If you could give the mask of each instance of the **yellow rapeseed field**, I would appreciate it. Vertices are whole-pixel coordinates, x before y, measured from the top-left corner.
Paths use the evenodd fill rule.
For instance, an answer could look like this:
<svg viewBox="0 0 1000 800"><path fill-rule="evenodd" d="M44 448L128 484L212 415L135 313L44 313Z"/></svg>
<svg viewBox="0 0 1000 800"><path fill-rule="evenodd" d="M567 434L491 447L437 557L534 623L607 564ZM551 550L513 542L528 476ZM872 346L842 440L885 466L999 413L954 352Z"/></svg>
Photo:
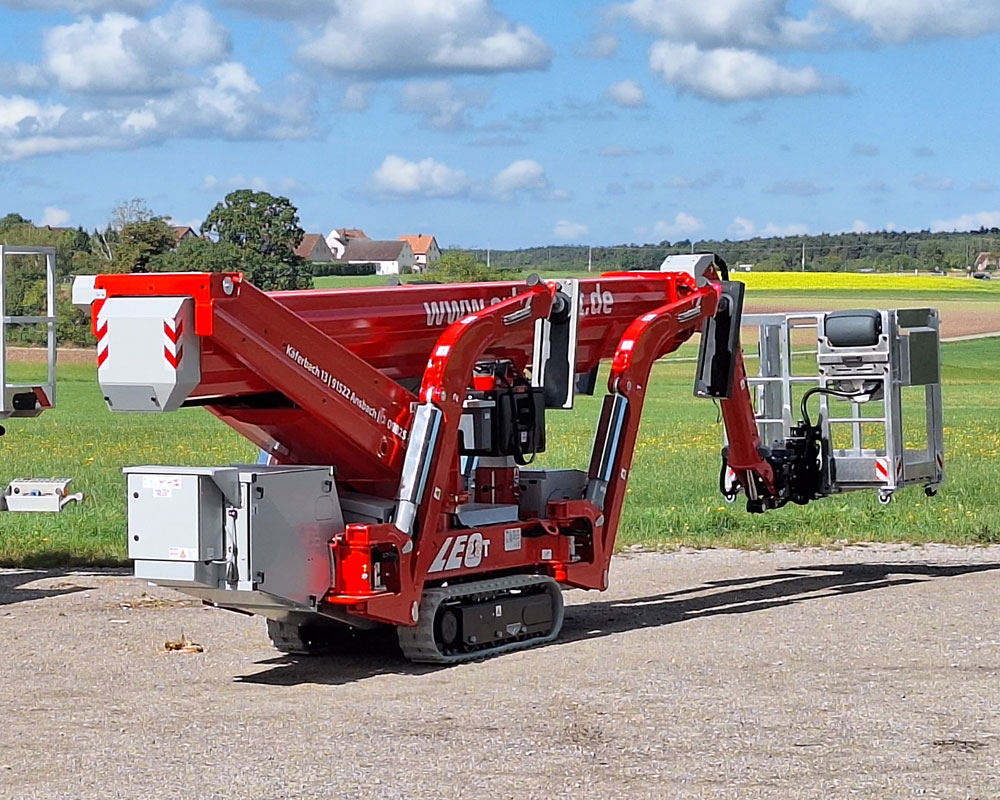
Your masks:
<svg viewBox="0 0 1000 800"><path fill-rule="evenodd" d="M992 281L984 281L963 277L902 274L870 274L827 272L734 272L733 277L745 283L749 290L780 291L811 291L815 292L830 291L925 292L951 292L958 291L1000 295L1000 285L994 286Z"/></svg>

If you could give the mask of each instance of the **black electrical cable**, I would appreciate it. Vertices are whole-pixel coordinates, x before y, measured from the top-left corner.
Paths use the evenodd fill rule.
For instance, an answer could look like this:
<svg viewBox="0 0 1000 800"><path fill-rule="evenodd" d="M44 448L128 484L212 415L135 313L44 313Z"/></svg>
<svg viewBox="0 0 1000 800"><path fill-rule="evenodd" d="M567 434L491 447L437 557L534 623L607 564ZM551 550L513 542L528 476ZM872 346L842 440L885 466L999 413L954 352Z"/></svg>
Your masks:
<svg viewBox="0 0 1000 800"><path fill-rule="evenodd" d="M815 394L824 394L839 397L845 399L849 399L870 393L870 389L863 388L857 391L850 392L818 386L811 388L804 393L800 403L800 409L802 420L807 427L813 427L808 413L807 403L808 399Z"/></svg>

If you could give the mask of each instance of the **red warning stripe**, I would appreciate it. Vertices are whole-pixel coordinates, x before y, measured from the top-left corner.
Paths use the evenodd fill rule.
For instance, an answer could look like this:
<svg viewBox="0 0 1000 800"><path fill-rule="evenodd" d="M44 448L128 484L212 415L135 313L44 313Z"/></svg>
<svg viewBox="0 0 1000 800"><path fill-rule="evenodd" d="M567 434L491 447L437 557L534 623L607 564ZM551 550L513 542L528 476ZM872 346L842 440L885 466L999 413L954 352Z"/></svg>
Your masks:
<svg viewBox="0 0 1000 800"><path fill-rule="evenodd" d="M167 361L175 369L177 368L183 357L183 348L182 346L177 349L176 355L172 354L168 348L164 347L164 354Z"/></svg>
<svg viewBox="0 0 1000 800"><path fill-rule="evenodd" d="M176 329L171 328L169 321L164 321L164 332L171 341L176 344L183 332L183 320L178 320L176 323Z"/></svg>
<svg viewBox="0 0 1000 800"><path fill-rule="evenodd" d="M880 460L876 458L875 464L875 468L876 476L881 479L885 481L888 477L888 469L886 465Z"/></svg>
<svg viewBox="0 0 1000 800"><path fill-rule="evenodd" d="M97 356L97 364L99 368L107 359L109 352L109 348L106 348L99 352Z"/></svg>
<svg viewBox="0 0 1000 800"><path fill-rule="evenodd" d="M108 321L104 320L100 328L96 332L96 337L99 341L104 338L107 333L108 329Z"/></svg>

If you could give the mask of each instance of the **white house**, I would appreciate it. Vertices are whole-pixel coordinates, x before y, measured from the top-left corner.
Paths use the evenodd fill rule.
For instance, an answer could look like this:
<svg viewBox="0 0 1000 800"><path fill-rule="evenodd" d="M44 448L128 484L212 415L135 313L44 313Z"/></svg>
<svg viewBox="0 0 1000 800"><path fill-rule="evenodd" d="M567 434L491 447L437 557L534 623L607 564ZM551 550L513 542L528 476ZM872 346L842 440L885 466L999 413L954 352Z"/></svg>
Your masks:
<svg viewBox="0 0 1000 800"><path fill-rule="evenodd" d="M333 229L326 238L326 242L328 246L333 254L335 260L342 260L344 252L346 247L351 241L361 239L366 240L369 238L363 230L359 229L342 228L344 229Z"/></svg>
<svg viewBox="0 0 1000 800"><path fill-rule="evenodd" d="M434 235L417 234L419 235L403 235L398 237L400 241L404 241L409 244L414 254L416 271L424 272L428 265L432 264L440 259L441 253Z"/></svg>
<svg viewBox="0 0 1000 800"><path fill-rule="evenodd" d="M354 264L363 264L370 263L375 264L377 275L391 275L408 273L413 271L415 260L413 251L408 242L402 241L379 241L367 239L352 239L347 244L342 255L338 261Z"/></svg>

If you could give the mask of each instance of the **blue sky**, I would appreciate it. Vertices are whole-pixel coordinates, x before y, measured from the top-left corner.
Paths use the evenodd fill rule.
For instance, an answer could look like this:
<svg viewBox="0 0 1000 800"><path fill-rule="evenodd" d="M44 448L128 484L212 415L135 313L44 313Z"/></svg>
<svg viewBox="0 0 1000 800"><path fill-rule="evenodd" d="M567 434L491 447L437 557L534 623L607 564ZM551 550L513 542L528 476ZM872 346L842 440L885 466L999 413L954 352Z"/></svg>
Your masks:
<svg viewBox="0 0 1000 800"><path fill-rule="evenodd" d="M995 0L646 0L564 3L514 0L223 0L172 3L155 0L0 0L0 214L14 210L42 224L102 226L117 203L137 196L179 224L196 224L232 188L259 188L292 198L307 231L327 233L334 227L362 227L374 238L433 232L443 246L507 248L561 243L612 244L867 230L948 230L1000 226L1000 191L996 130L1000 122L1000 3Z"/></svg>

